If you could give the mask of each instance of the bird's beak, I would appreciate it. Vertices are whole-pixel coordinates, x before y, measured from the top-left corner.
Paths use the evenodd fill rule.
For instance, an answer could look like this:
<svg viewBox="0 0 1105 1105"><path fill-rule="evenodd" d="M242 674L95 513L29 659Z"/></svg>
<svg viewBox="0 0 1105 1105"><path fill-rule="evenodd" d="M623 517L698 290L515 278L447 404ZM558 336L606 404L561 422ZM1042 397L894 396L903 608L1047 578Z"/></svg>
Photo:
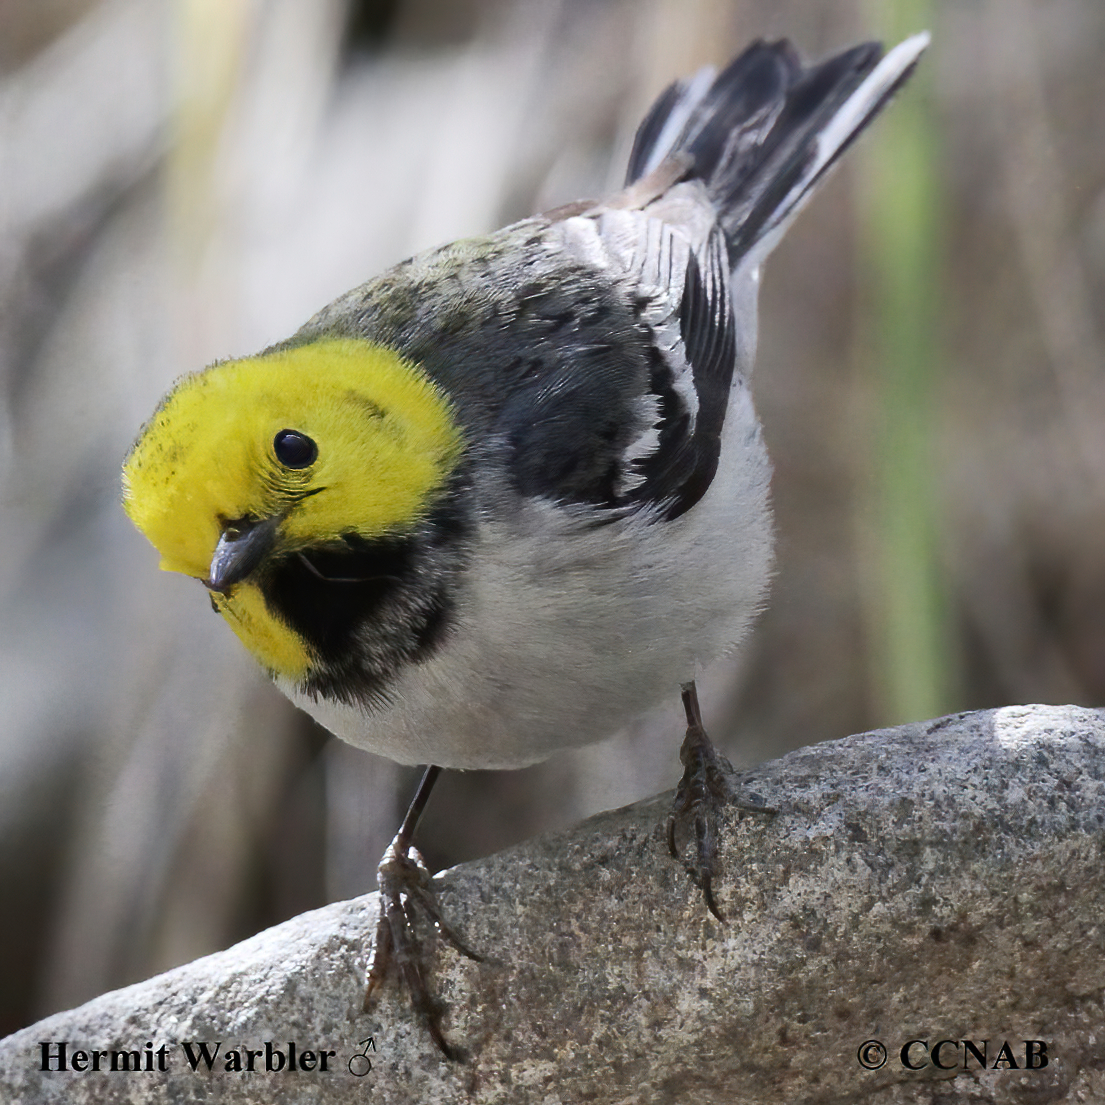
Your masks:
<svg viewBox="0 0 1105 1105"><path fill-rule="evenodd" d="M208 589L222 594L247 577L261 564L273 547L281 516L258 520L244 519L227 524L216 546L211 561L209 578L203 582Z"/></svg>

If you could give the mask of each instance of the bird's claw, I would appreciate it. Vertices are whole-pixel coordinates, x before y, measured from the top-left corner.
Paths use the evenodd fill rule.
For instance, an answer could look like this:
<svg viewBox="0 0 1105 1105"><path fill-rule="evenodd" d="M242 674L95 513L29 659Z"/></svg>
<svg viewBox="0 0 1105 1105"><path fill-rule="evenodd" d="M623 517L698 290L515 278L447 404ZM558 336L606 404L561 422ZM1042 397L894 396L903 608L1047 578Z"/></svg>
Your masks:
<svg viewBox="0 0 1105 1105"><path fill-rule="evenodd" d="M677 787L667 825L668 846L673 858L681 859L676 834L681 823L693 827L694 841L690 858L682 860L684 867L693 883L701 889L707 907L719 922L726 923L712 890L717 869L718 825L721 808L728 804L744 811L772 815L777 812L774 808L740 802L733 797L729 778L733 773L732 765L716 751L703 725L695 683L683 684L682 696L688 727L680 752L684 773Z"/></svg>
<svg viewBox="0 0 1105 1105"><path fill-rule="evenodd" d="M434 1043L446 1058L459 1062L465 1059L465 1051L447 1041L441 1026L444 1006L431 995L426 979L425 956L416 932L418 910L430 919L440 935L461 954L480 963L485 958L470 948L443 919L431 886L431 877L416 847L400 839L400 832L387 848L377 869L380 910L374 943L369 961L363 1007L366 1013L374 1007L379 988L394 968L410 997L412 1007L423 1022Z"/></svg>

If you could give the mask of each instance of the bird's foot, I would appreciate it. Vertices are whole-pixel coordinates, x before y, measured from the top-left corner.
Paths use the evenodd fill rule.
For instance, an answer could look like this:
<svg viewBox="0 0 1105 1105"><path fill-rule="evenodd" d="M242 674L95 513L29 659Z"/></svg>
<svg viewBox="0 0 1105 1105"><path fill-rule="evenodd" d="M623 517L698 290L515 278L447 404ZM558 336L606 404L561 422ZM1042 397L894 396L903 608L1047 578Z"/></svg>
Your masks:
<svg viewBox="0 0 1105 1105"><path fill-rule="evenodd" d="M465 1052L447 1040L440 1024L445 1006L430 993L426 979L425 956L416 932L418 912L430 919L440 935L461 954L480 963L484 958L467 945L443 919L431 886L431 877L417 849L404 838L402 829L384 853L377 871L380 907L375 940L369 962L363 1008L366 1013L374 1007L378 990L393 969L410 996L411 1003L437 1047L448 1060L464 1062Z"/></svg>
<svg viewBox="0 0 1105 1105"><path fill-rule="evenodd" d="M717 868L718 824L722 807L729 805L744 811L772 815L778 811L769 807L741 802L734 797L729 779L734 770L727 760L717 752L704 728L694 681L682 685L682 698L688 727L680 752L684 773L677 787L667 826L669 848L673 858L681 859L676 833L682 824L694 829L691 856L682 862L693 883L701 889L708 909L722 924L726 920L718 907L713 888Z"/></svg>

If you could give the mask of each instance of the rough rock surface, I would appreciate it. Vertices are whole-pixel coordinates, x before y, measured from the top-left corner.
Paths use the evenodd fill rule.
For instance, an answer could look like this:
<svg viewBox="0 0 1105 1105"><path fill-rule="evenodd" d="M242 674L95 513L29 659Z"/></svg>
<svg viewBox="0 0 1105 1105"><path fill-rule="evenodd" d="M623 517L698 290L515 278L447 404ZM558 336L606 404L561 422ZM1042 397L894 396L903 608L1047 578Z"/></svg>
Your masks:
<svg viewBox="0 0 1105 1105"><path fill-rule="evenodd" d="M433 983L448 1006L447 1033L471 1052L464 1066L443 1061L394 989L370 1017L359 1012L373 895L312 912L215 955L50 1018L0 1042L0 1099L9 1102L494 1102L869 1103L1105 1102L1105 711L1037 705L961 715L810 747L736 777L741 788L780 810L775 818L734 813L725 828L720 899L730 923L716 924L667 852L663 829L667 796L597 817L573 829L445 873L438 881L443 907L472 944L497 956L499 963L476 964L438 946ZM154 1060L163 1044L166 1072L40 1071L43 1041L56 1068L60 1040L70 1065L77 1051L135 1049ZM226 1057L241 1046L255 1051L256 1073L227 1072ZM288 1043L315 1052L315 1070L287 1071ZM877 1040L886 1048L885 1065L869 1071L860 1062L861 1045ZM266 1072L266 1041L281 1052L284 1070ZM198 1053L199 1040L220 1048L211 1073ZM182 1045L187 1040L200 1061L194 1074ZM318 1069L319 1050L330 1050L326 1073Z"/></svg>

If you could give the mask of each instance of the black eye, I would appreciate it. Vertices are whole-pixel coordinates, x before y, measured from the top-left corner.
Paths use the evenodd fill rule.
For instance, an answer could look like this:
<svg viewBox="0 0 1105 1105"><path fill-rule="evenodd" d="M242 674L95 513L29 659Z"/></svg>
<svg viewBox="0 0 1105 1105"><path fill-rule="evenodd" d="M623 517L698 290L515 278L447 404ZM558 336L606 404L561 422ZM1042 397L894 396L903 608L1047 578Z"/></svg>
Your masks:
<svg viewBox="0 0 1105 1105"><path fill-rule="evenodd" d="M318 453L317 445L311 438L300 432L290 429L283 429L276 434L273 441L273 447L277 458L284 466L294 469L300 469L308 467L317 459Z"/></svg>

